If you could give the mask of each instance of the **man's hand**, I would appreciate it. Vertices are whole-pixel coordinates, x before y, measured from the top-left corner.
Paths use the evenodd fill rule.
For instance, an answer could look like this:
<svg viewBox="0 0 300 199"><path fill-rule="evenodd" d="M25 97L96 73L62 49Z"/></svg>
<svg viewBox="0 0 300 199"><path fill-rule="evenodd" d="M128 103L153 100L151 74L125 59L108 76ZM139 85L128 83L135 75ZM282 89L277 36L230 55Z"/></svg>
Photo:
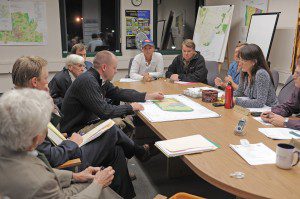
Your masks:
<svg viewBox="0 0 300 199"><path fill-rule="evenodd" d="M279 115L273 113L273 114L270 115L270 120L269 120L271 124L277 127L284 127L284 124L285 118Z"/></svg>
<svg viewBox="0 0 300 199"><path fill-rule="evenodd" d="M231 82L232 84L233 80L232 78L229 74L228 76L226 76L224 80L225 80L226 83Z"/></svg>
<svg viewBox="0 0 300 199"><path fill-rule="evenodd" d="M164 98L164 94L160 92L156 92L154 93L146 93L145 100L163 100Z"/></svg>
<svg viewBox="0 0 300 199"><path fill-rule="evenodd" d="M94 179L96 173L100 171L100 167L91 167L91 166L82 171L78 173L73 173L72 179L73 178L75 182L86 182L90 180Z"/></svg>
<svg viewBox="0 0 300 199"><path fill-rule="evenodd" d="M274 114L270 111L265 111L267 112L263 112L260 117L261 117L261 119L265 122L271 123L270 122L270 116Z"/></svg>
<svg viewBox="0 0 300 199"><path fill-rule="evenodd" d="M137 111L144 110L144 107L140 104L135 102L130 104L132 106L133 110L133 111Z"/></svg>
<svg viewBox="0 0 300 199"><path fill-rule="evenodd" d="M83 140L82 136L77 133L73 133L69 139L70 140L74 142L79 146L83 141Z"/></svg>
<svg viewBox="0 0 300 199"><path fill-rule="evenodd" d="M148 82L152 81L152 77L148 74L150 73L147 73L143 74L143 81Z"/></svg>
<svg viewBox="0 0 300 199"><path fill-rule="evenodd" d="M104 188L110 185L114 177L114 175L115 171L113 170L111 166L108 167L103 170L97 172L94 178L94 182L98 183L99 184Z"/></svg>
<svg viewBox="0 0 300 199"><path fill-rule="evenodd" d="M218 77L216 77L214 81L215 85L218 86L224 87L224 82Z"/></svg>
<svg viewBox="0 0 300 199"><path fill-rule="evenodd" d="M170 77L171 80L174 81L179 81L179 75L177 74L172 74Z"/></svg>

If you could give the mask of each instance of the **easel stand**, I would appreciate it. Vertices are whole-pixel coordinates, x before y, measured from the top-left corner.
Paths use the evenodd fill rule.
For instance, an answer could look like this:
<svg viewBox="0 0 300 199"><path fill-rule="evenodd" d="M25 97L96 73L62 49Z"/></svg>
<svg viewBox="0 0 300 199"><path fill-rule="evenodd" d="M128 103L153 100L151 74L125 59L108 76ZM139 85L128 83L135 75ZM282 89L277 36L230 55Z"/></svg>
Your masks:
<svg viewBox="0 0 300 199"><path fill-rule="evenodd" d="M225 56L224 61L226 60L227 64L227 68L228 70L230 65L229 54L229 49L228 44L227 44ZM218 69L219 73L221 73L222 67L224 63L225 62L218 62Z"/></svg>

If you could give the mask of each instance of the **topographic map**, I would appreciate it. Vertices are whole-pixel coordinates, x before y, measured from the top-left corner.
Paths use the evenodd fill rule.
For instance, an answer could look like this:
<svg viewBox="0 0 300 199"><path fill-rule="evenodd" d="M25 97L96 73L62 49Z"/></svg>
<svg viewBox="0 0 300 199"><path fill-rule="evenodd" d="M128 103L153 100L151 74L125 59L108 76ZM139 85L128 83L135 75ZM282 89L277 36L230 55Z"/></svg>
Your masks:
<svg viewBox="0 0 300 199"><path fill-rule="evenodd" d="M194 37L193 39L196 45L196 50L200 51L200 53L204 56L205 60L223 62L225 54L228 38L231 22L234 6L205 6L198 9L198 14L194 33Z"/></svg>
<svg viewBox="0 0 300 199"><path fill-rule="evenodd" d="M190 107L181 102L174 98L165 98L164 100L158 101L153 101L153 103L159 107L161 109L165 111L178 112L190 112L194 110Z"/></svg>
<svg viewBox="0 0 300 199"><path fill-rule="evenodd" d="M16 1L0 0L0 45L46 45L46 7L45 2L41 1L30 1L26 0Z"/></svg>

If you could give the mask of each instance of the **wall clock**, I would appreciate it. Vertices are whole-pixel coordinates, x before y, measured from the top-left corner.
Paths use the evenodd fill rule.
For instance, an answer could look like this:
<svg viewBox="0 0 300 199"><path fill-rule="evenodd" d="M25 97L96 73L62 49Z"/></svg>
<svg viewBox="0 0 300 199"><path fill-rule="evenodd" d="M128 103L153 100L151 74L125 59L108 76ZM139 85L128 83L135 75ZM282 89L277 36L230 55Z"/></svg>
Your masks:
<svg viewBox="0 0 300 199"><path fill-rule="evenodd" d="M142 0L131 0L131 3L135 6L140 6L142 2Z"/></svg>

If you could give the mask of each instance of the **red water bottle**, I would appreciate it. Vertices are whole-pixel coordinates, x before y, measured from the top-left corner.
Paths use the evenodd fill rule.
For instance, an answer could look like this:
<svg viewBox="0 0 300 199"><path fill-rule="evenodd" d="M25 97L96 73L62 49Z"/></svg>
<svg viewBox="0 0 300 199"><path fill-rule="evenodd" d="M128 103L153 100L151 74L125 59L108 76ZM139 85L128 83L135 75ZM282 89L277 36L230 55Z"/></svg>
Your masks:
<svg viewBox="0 0 300 199"><path fill-rule="evenodd" d="M233 88L230 81L229 83L228 81L228 83L225 89L225 107L226 109L230 109L233 108Z"/></svg>

